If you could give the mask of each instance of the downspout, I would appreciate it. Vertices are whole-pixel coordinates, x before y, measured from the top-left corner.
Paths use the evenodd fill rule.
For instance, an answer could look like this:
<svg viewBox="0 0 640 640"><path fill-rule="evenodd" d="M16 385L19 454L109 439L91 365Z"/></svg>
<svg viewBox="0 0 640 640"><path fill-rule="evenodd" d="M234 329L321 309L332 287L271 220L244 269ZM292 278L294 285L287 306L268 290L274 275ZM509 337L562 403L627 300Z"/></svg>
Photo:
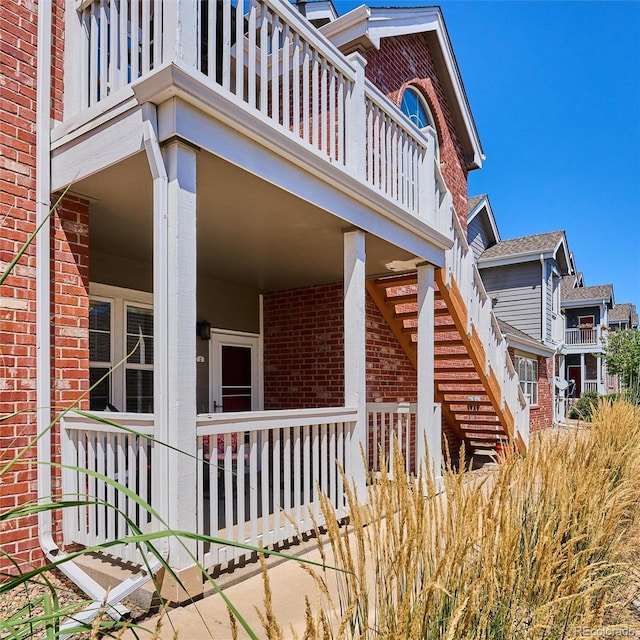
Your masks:
<svg viewBox="0 0 640 640"><path fill-rule="evenodd" d="M52 473L51 418L52 414L51 373L50 262L51 224L44 224L36 237L36 390L37 468L37 488L38 502L46 504L52 501ZM51 3L40 1L38 6L37 88L36 105L36 228L48 218L50 210L51 171L50 150L52 11ZM84 610L75 614L72 621L61 628L76 627L78 622L90 622L99 612L102 605L113 619L117 619L130 613L119 602L141 586L149 577L146 573L140 572L108 591L103 588L73 561L64 559L66 555L54 541L52 510L46 509L38 512L38 540L45 557L95 601Z"/></svg>

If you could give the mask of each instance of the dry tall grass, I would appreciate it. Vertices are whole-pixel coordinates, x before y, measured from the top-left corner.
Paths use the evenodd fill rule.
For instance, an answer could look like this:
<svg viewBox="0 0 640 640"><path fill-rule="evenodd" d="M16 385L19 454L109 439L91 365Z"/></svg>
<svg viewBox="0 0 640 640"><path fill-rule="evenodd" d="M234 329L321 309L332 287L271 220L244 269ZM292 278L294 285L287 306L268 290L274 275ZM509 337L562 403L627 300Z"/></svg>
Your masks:
<svg viewBox="0 0 640 640"><path fill-rule="evenodd" d="M541 434L534 438L526 456L511 455L492 473L477 480L462 471L445 473L444 491L436 497L432 481L405 477L401 460L395 461L393 478L383 477L370 487L368 505L357 505L353 495L349 496L352 515L349 530L330 524L327 535L337 564L351 571L346 574L329 570L315 574L324 605L318 613L308 611L305 638L339 638L550 639L575 637L577 627L594 629L618 618L610 598L626 575L629 559L637 559L640 500L640 414L637 407L621 402L614 405L604 403L595 411L593 424L586 429ZM330 600L328 584L338 580L338 597ZM327 523L336 523L327 501L324 506Z"/></svg>

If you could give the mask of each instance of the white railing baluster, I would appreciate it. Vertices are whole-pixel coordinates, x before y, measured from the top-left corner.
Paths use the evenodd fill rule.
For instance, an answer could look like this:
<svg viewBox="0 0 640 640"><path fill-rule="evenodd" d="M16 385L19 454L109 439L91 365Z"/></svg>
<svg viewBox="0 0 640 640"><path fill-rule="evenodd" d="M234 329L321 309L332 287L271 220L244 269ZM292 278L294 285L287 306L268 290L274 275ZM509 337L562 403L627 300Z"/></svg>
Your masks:
<svg viewBox="0 0 640 640"><path fill-rule="evenodd" d="M283 45L282 68L282 125L287 130L291 130L291 105L290 84L291 68L290 70L291 58L291 52L290 29L289 25L285 23L283 31Z"/></svg>
<svg viewBox="0 0 640 640"><path fill-rule="evenodd" d="M257 22L256 18L258 7L256 0L250 0L248 24L248 65L247 74L248 96L248 102L251 108L258 108L256 92L256 42Z"/></svg>
<svg viewBox="0 0 640 640"><path fill-rule="evenodd" d="M260 24L260 110L263 115L267 115L269 110L268 89L269 77L268 73L269 61L269 51L268 53L269 43L268 35L269 17L268 8L265 3L262 8L262 12Z"/></svg>
<svg viewBox="0 0 640 640"><path fill-rule="evenodd" d="M271 117L276 123L280 123L280 74L279 61L280 57L278 53L279 49L280 28L278 15L274 15L272 19L271 30L272 28L271 39Z"/></svg>
<svg viewBox="0 0 640 640"><path fill-rule="evenodd" d="M304 91L304 81L301 87L301 75L300 46L300 38L296 32L293 39L292 74L293 86L292 90L293 118L292 130L294 134L303 137L300 127L301 123L300 114L300 103L301 91Z"/></svg>

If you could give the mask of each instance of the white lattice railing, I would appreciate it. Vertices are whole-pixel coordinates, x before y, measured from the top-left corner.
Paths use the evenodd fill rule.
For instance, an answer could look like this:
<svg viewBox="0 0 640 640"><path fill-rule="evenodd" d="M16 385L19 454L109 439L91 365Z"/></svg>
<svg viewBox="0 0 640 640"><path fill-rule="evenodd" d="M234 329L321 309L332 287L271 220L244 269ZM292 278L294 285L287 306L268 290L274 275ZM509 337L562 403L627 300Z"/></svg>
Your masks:
<svg viewBox="0 0 640 640"><path fill-rule="evenodd" d="M175 62L199 75L212 90L225 94L241 108L247 109L265 122L313 149L333 165L346 169L411 213L428 219L435 227L448 226L447 216L441 216L443 200L448 197L435 157L436 137L433 129L420 130L383 94L364 78L364 67L357 57L345 56L313 28L288 0L184 0L180 3L143 0L85 0L77 4L80 21L83 65L74 60L73 73L80 69L80 77L74 80L82 97L81 110L96 104L168 63Z"/></svg>
<svg viewBox="0 0 640 640"><path fill-rule="evenodd" d="M143 532L149 531L152 524L147 510L112 483L107 482L91 474L96 473L116 481L151 506L153 498L151 474L154 445L148 437L153 435L153 416L145 414L104 414L111 421L117 416L117 423L137 434L78 415L67 415L61 419L62 475L62 490L66 501L80 500L86 503L75 507L68 507L63 510L63 531L65 544L75 543L90 546L111 542L137 533L136 528ZM108 553L127 561L141 563L141 558L135 544L121 544L108 548Z"/></svg>
<svg viewBox="0 0 640 640"><path fill-rule="evenodd" d="M507 344L500 330L497 319L492 310L492 303L484 286L474 259L474 255L467 242L466 237L455 212L451 209L451 216L454 232L454 246L446 252L446 271L448 284L455 282L466 305L468 316L467 330L470 336L474 329L484 348L486 356L486 374L493 373L497 379L502 389L502 406L508 408L514 418L516 431L527 444L529 432L529 408L520 388L519 381L507 350Z"/></svg>
<svg viewBox="0 0 640 640"><path fill-rule="evenodd" d="M346 515L345 493L339 467L349 476L351 469L350 452L357 413L355 409L330 408L210 415L198 417L197 428L198 458L209 460L199 468L199 532L232 541L253 545L272 546L314 529L313 519L319 524L323 522L319 501L319 491L327 496L339 515ZM243 556L248 552L230 544L210 545L200 543L197 557L208 566L222 564Z"/></svg>

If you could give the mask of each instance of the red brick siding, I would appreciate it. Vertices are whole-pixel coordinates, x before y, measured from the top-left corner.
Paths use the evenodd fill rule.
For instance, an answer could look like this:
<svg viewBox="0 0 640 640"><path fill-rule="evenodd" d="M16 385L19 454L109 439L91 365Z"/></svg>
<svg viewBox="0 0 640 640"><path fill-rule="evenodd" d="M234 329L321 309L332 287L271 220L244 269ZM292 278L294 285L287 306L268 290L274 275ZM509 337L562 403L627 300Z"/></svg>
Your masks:
<svg viewBox="0 0 640 640"><path fill-rule="evenodd" d="M0 17L0 63L2 67L2 92L0 98L0 183L0 270L4 270L36 227L36 169L35 165L37 26L37 3L17 0ZM58 408L77 398L79 392L87 388L88 372L87 306L84 300L88 274L88 205L74 198L68 198L63 207L53 216L51 313L56 327L52 336L52 401ZM28 248L0 290L0 415L23 412L0 424L0 461L5 462L31 441L36 431L35 244ZM7 520L0 528L0 547L22 565L42 562L37 539L37 517ZM36 473L32 463L35 456L35 446L24 459L24 463L4 474L0 486L0 509L4 510L34 499L36 495ZM62 75L64 3L57 0L53 4L53 30L52 117L58 120L62 117ZM3 554L0 569L12 569ZM85 333L71 337L67 335L71 328ZM54 434L54 452L58 439Z"/></svg>
<svg viewBox="0 0 640 640"><path fill-rule="evenodd" d="M441 169L447 186L452 194L454 206L464 228L466 229L467 205L467 172L465 168L463 150L453 123L450 108L447 102L440 80L437 76L429 47L424 37L419 34L382 39L380 50L370 50L366 53L367 63L365 69L366 75L378 88L389 96L398 105L404 89L409 85L414 85L420 89L428 104L435 119L439 138Z"/></svg>
<svg viewBox="0 0 640 640"><path fill-rule="evenodd" d="M264 296L264 387L265 409L309 408L314 407L339 406L344 405L343 304L342 284L329 284L268 294Z"/></svg>

